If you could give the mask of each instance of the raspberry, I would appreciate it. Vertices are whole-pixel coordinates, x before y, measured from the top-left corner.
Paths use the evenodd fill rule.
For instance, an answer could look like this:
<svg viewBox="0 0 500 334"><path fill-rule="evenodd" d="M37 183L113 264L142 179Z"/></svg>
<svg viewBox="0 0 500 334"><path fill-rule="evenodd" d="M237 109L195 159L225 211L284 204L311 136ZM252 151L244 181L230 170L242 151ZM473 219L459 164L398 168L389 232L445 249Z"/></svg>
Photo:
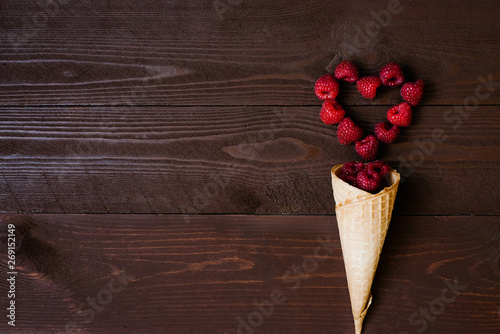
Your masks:
<svg viewBox="0 0 500 334"><path fill-rule="evenodd" d="M355 187L357 187L356 179L357 175L356 174L352 175L345 174L341 174L339 177L340 179L349 184Z"/></svg>
<svg viewBox="0 0 500 334"><path fill-rule="evenodd" d="M380 71L379 76L383 85L387 86L392 87L398 86L404 83L405 79L404 75L399 65L391 62L382 67Z"/></svg>
<svg viewBox="0 0 500 334"><path fill-rule="evenodd" d="M381 179L379 174L377 172L366 169L364 169L357 174L356 181L357 187L360 189L373 193L377 192L380 187L381 183Z"/></svg>
<svg viewBox="0 0 500 334"><path fill-rule="evenodd" d="M342 169L341 174L349 175L353 175L356 176L358 172L364 169L365 167L365 165L361 162L351 161L353 162L350 162L344 163Z"/></svg>
<svg viewBox="0 0 500 334"><path fill-rule="evenodd" d="M412 120L412 111L410 106L407 102L403 102L389 109L387 113L387 118L391 124L403 127L409 126Z"/></svg>
<svg viewBox="0 0 500 334"><path fill-rule="evenodd" d="M339 84L331 74L325 74L318 79L315 84L315 93L320 100L335 99L339 92Z"/></svg>
<svg viewBox="0 0 500 334"><path fill-rule="evenodd" d="M345 117L339 124L337 131L338 140L341 144L346 145L353 143L357 141L361 138L363 134L363 130L359 127L355 125L353 121L349 117Z"/></svg>
<svg viewBox="0 0 500 334"><path fill-rule="evenodd" d="M326 124L337 124L343 119L345 115L345 111L341 105L335 100L326 100L323 104L320 113L320 117L322 121Z"/></svg>
<svg viewBox="0 0 500 334"><path fill-rule="evenodd" d="M334 74L335 78L338 80L343 80L349 83L355 83L359 76L359 72L357 67L356 66L353 62L348 60L343 60L345 61L340 62L335 69Z"/></svg>
<svg viewBox="0 0 500 334"><path fill-rule="evenodd" d="M389 183L390 179L390 172L391 170L389 166L385 163L381 161L376 161L369 163L366 165L366 169L378 173L381 178L381 186L382 188L386 187Z"/></svg>
<svg viewBox="0 0 500 334"><path fill-rule="evenodd" d="M395 142L400 132L400 130L398 126L397 125L393 125L393 126L389 128L389 126L386 122L382 122L375 125L374 133L379 140L380 142L388 144Z"/></svg>
<svg viewBox="0 0 500 334"><path fill-rule="evenodd" d="M378 160L376 161L371 162L367 164L366 165L365 169L366 168L370 170L374 171L380 174L381 177L383 177L388 173L390 172L390 168L385 162Z"/></svg>
<svg viewBox="0 0 500 334"><path fill-rule="evenodd" d="M403 85L401 89L401 95L405 101L409 103L409 105L413 107L418 105L422 99L424 86L425 86L424 82L422 80L418 80L414 83L408 82Z"/></svg>
<svg viewBox="0 0 500 334"><path fill-rule="evenodd" d="M376 95L376 92L377 88L381 85L381 81L378 77L372 76L368 76L370 77L363 77L359 79L356 83L356 87L363 97L370 99L374 99Z"/></svg>
<svg viewBox="0 0 500 334"><path fill-rule="evenodd" d="M379 142L375 136L374 135L370 135L361 140L356 142L355 145L355 149L358 154L364 159L368 161L372 160L376 158L378 152Z"/></svg>

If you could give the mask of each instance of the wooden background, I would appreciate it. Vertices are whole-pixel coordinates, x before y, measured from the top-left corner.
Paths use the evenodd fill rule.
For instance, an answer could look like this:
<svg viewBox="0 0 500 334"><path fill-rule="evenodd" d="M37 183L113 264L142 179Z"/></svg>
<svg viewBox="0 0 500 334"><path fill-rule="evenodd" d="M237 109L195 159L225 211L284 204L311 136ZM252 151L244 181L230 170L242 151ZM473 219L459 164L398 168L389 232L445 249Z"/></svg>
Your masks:
<svg viewBox="0 0 500 334"><path fill-rule="evenodd" d="M403 1L395 8L392 1L217 1L51 0L46 1L6 0L0 2L0 257L1 333L354 333L352 317L335 216L329 171L334 164L356 159L355 149L337 144L334 126L325 126L318 117L321 103L313 93L314 81L346 57L358 63L364 75L373 75L388 61L400 62L409 81L421 78L427 83L423 104L415 109L413 125L404 130L396 143L382 148L379 156L403 174L394 214L373 287L374 302L367 316L363 333L496 333L500 332L500 202L499 198L500 126L500 7L496 1ZM375 100L367 101L350 85L342 84L340 100L350 116L367 131L384 118L388 107L400 101L397 90L382 89ZM5 234L9 223L15 224L17 244L16 327L7 326L7 251ZM273 306L271 314L258 321L256 304L270 299L273 291L281 291L284 302ZM330 240L329 247L310 272L295 269L312 260L321 240ZM449 283L461 287L454 301L446 304L440 301ZM117 277L128 277L122 291L109 295L108 283ZM91 319L89 301L98 300ZM243 329L238 319L257 325ZM432 140L436 131L446 137L441 141Z"/></svg>

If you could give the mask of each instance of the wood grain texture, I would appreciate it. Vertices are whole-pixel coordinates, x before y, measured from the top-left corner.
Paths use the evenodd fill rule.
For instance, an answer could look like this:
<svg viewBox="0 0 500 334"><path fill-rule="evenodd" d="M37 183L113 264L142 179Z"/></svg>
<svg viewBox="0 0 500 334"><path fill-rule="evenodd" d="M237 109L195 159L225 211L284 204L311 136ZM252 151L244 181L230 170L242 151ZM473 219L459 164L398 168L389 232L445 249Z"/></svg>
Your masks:
<svg viewBox="0 0 500 334"><path fill-rule="evenodd" d="M497 1L401 0L397 10L386 0L245 1L59 0L4 0L0 4L0 213L0 305L3 310L0 333L215 333L354 333L352 317L334 210L329 170L334 164L358 159L353 147L340 146L335 137L336 126L325 126L318 118L320 103L312 91L315 80L346 57L360 64L362 75L373 75L388 61L400 62L409 81L421 78L427 83L422 106L415 108L413 125L403 131L396 144L384 146L378 156L403 174L394 214L373 287L374 302L365 321L364 333L500 333L500 203L498 189L500 182L500 61L499 7ZM384 118L389 105L401 102L398 90L380 89L376 100L363 100L352 85L342 84L339 99L355 122L369 132ZM17 327L6 326L7 259L6 232L9 222L16 225L17 278L16 283ZM280 291L282 300L260 319L257 304L270 300ZM258 325L240 328L241 321Z"/></svg>
<svg viewBox="0 0 500 334"><path fill-rule="evenodd" d="M0 105L42 105L53 104L74 105L317 105L318 101L312 93L313 84L318 77L345 57L360 63L363 75L376 74L379 68L388 61L396 61L402 64L409 80L424 79L428 85L423 103L429 105L461 104L463 99L474 92L479 76L489 77L496 85L488 98L480 101L483 105L500 104L500 65L498 60L500 33L497 23L500 11L497 1L417 1L401 0L399 8L387 17L389 1L273 1L177 1L169 2L108 0L61 0L62 5L43 5L27 0L7 0L0 3ZM347 85L343 90L345 105L367 104L352 87ZM394 91L369 103L392 104L398 93ZM227 7L217 10L216 3L225 3Z"/></svg>
<svg viewBox="0 0 500 334"><path fill-rule="evenodd" d="M318 117L319 107L135 107L127 108L105 107L69 107L65 108L5 108L0 110L0 136L2 143L0 150L0 195L2 212L77 213L309 213L316 214L333 213L334 207L329 170L335 164L358 159L353 146L341 146L336 139L336 127L323 124ZM446 215L463 214L498 215L500 205L497 187L500 177L498 170L500 140L498 136L500 125L498 107L481 107L464 117L446 107L420 107L415 109L414 121L411 127L403 130L397 142L383 147L379 156L402 173L404 180L399 192L396 215ZM374 125L384 119L387 107L349 107L348 114L369 133ZM446 138L443 142L434 140L436 131Z"/></svg>
<svg viewBox="0 0 500 334"><path fill-rule="evenodd" d="M86 333L237 333L238 317L246 318L257 309L254 303L269 300L272 290L280 290L285 301L275 306L271 315L255 328L255 333L333 333L352 333L353 325L335 216L191 216L187 222L179 215L161 216L143 215L4 215L0 217L0 230L5 233L8 222L15 224L17 232L17 327L10 333L64 333L65 325L72 321ZM426 333L497 333L500 329L498 302L500 297L499 268L500 227L497 217L394 217L388 234L373 287L374 302L365 321L364 333L415 333L424 325L412 323L409 318L421 308L434 309L448 283L456 281L460 289L452 302L446 304L444 310L427 322ZM122 272L131 279L121 291L113 294L110 302L104 305L98 302L104 299L110 278ZM85 313L90 307L86 298L97 299L96 306L99 310L91 322ZM5 238L0 241L2 269L6 264ZM0 292L6 289L5 270L1 269ZM291 269L304 263L308 269L293 273ZM0 330L6 334L6 323L1 321ZM323 249L318 238L324 240L329 250ZM449 289L444 298L453 299Z"/></svg>

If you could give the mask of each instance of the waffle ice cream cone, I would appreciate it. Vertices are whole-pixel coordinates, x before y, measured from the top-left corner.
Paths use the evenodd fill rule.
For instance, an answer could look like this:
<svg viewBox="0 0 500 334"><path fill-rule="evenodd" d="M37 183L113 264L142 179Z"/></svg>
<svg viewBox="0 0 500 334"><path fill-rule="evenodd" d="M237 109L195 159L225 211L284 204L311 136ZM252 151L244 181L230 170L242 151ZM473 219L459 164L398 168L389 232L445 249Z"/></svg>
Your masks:
<svg viewBox="0 0 500 334"><path fill-rule="evenodd" d="M400 175L395 170L391 170L388 186L376 194L372 194L350 185L339 178L342 168L342 164L334 166L331 171L333 192L336 204L335 208L345 266L356 334L360 334L364 318L372 300L371 293L371 288L390 221L400 179Z"/></svg>

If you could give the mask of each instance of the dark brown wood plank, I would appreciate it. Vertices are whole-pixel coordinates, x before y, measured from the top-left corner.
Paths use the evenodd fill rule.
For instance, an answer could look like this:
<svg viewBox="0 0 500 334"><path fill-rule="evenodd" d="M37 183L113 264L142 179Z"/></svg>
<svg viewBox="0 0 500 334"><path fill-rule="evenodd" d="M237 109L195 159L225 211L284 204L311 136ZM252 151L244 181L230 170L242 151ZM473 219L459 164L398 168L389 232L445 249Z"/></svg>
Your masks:
<svg viewBox="0 0 500 334"><path fill-rule="evenodd" d="M363 74L375 74L384 63L392 60L402 63L410 81L421 77L429 84L423 104L444 105L461 103L466 96L473 94L480 75L496 83L490 96L478 102L485 105L500 104L500 65L498 61L500 34L497 24L500 8L495 0L481 1L417 1L401 0L399 7L385 18L382 13L389 13L388 0L370 1L273 1L226 1L178 1L172 2L117 0L64 1L57 7L26 0L7 0L0 3L0 105L39 105L44 104L113 105L117 104L136 105L303 105L320 104L311 91L315 80L344 56L359 62ZM391 104L398 94L396 90L372 102L362 99L352 86L343 88L344 104ZM227 8L217 11L216 4L226 3ZM376 24L387 25L379 30Z"/></svg>
<svg viewBox="0 0 500 334"><path fill-rule="evenodd" d="M0 195L2 212L45 213L308 213L316 214L333 213L334 206L329 171L333 165L358 158L353 146L341 146L336 139L336 126L325 126L318 117L319 107L185 107L95 108L69 107L65 108L5 108L0 110L1 168ZM379 157L402 172L405 182L400 186L397 215L440 215L461 214L500 215L498 194L499 136L500 121L497 107L481 107L464 117L447 107L420 107L415 109L414 122L410 128L403 130L397 143L382 147ZM387 107L349 107L348 114L368 132L384 118ZM433 139L433 131L440 131L446 138L443 143ZM423 147L417 142L430 142Z"/></svg>
<svg viewBox="0 0 500 334"><path fill-rule="evenodd" d="M70 322L87 333L237 333L239 316L246 320L257 309L254 303L269 300L273 290L280 290L285 302L275 305L272 314L255 327L255 333L332 333L354 333L341 249L334 216L191 216L187 222L181 216L125 215L2 215L0 229L5 233L7 224L15 224L17 233L16 326L14 333L62 333ZM500 297L499 268L500 227L497 217L395 217L392 221L373 287L374 301L365 322L364 333L415 333L423 328L430 333L495 333L500 330L498 302ZM416 311L428 309L440 311L428 321L419 315L409 320ZM117 281L112 281L112 294L108 285L114 276L132 277L122 289ZM2 269L7 264L5 237L0 242ZM292 272L295 265L299 267L305 262L314 264L309 271ZM3 295L6 291L6 271L1 269L0 290ZM455 281L460 288L455 296L446 288ZM437 307L442 297L451 300L441 312ZM90 321L90 302L95 302L95 317ZM4 318L0 324L0 330L5 333L7 326ZM328 250L322 249L320 238L328 245Z"/></svg>

